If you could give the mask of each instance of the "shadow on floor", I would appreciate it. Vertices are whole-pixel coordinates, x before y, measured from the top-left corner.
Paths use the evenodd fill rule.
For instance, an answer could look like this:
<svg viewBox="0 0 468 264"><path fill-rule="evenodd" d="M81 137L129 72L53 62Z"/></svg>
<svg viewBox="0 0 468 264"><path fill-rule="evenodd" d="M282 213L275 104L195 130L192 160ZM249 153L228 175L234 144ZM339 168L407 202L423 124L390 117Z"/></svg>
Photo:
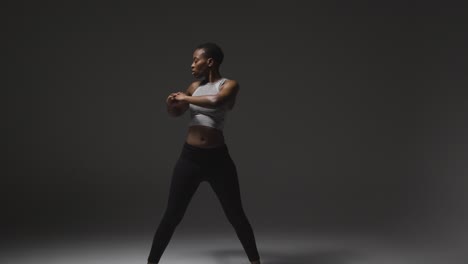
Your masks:
<svg viewBox="0 0 468 264"><path fill-rule="evenodd" d="M300 250L279 252L276 250L261 250L260 255L262 264L344 264L353 263L358 259L362 260L363 256L355 252L344 250L334 250L330 249L320 250L308 249L310 250L302 249ZM206 252L214 258L217 264L224 264L231 263L228 259L239 259L246 258L245 263L249 263L246 253L242 250L236 249L220 249L216 250L213 250Z"/></svg>

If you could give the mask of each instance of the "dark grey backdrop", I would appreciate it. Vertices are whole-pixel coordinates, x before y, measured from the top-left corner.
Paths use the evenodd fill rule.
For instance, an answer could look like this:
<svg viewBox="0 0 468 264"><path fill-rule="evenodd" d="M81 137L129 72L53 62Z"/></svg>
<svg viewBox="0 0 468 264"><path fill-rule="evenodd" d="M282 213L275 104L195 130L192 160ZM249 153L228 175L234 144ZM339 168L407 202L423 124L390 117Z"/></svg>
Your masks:
<svg viewBox="0 0 468 264"><path fill-rule="evenodd" d="M6 117L3 124L6 154L2 185L2 225L10 237L75 233L88 234L154 232L164 211L172 169L184 142L188 117L172 118L166 114L164 101L169 92L184 91L192 79L190 68L193 47L205 41L217 42L225 50L225 61L221 69L223 76L238 80L242 87L236 107L228 116L225 133L231 154L237 165L244 207L255 230L295 230L397 234L433 235L439 238L460 238L467 230L467 129L467 22L464 10L458 6L394 1L384 4L325 1L289 1L278 4L265 1L248 3L215 1L120 3L46 3L10 3L7 9L6 54ZM230 227L212 190L204 182L197 191L180 228L190 230L226 230Z"/></svg>

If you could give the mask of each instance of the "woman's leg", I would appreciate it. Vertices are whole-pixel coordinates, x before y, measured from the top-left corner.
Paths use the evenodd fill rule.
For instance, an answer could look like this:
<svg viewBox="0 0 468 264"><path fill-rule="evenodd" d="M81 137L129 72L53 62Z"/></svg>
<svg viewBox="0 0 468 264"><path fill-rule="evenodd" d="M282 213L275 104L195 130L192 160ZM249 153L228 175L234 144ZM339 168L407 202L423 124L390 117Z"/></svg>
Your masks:
<svg viewBox="0 0 468 264"><path fill-rule="evenodd" d="M231 158L227 157L216 170L216 167L211 174L209 180L208 180L219 200L220 201L225 214L234 228L239 239L250 261L256 263L260 263L255 261L259 261L259 256L254 235L253 230L244 212L241 200L238 178L236 167Z"/></svg>
<svg viewBox="0 0 468 264"><path fill-rule="evenodd" d="M173 170L168 200L166 209L158 228L154 236L150 253L148 258L148 262L153 263L158 263L174 232L177 226L181 222L189 203L198 187L200 183L198 175L199 171L197 164L192 161L181 156L178 160Z"/></svg>

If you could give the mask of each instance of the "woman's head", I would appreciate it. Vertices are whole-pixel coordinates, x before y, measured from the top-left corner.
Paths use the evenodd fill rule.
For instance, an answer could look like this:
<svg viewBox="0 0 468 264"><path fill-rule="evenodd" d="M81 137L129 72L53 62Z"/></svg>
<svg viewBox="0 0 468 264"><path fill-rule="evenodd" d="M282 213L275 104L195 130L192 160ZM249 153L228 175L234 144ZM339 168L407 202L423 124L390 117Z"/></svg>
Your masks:
<svg viewBox="0 0 468 264"><path fill-rule="evenodd" d="M218 70L218 69L224 58L224 54L221 48L217 44L208 42L200 45L195 48L193 55L193 61L191 66L192 70L192 74L197 78L205 75L211 70Z"/></svg>

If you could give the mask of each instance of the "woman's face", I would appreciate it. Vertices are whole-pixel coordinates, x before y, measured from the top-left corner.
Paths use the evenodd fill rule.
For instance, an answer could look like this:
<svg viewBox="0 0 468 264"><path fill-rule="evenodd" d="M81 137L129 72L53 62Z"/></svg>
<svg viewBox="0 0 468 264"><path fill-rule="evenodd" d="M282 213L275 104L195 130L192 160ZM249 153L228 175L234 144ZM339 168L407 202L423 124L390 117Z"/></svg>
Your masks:
<svg viewBox="0 0 468 264"><path fill-rule="evenodd" d="M202 49L196 49L193 54L193 61L191 65L192 74L195 78L199 78L205 75L206 74L209 67L212 59L208 59L205 57L204 50Z"/></svg>

